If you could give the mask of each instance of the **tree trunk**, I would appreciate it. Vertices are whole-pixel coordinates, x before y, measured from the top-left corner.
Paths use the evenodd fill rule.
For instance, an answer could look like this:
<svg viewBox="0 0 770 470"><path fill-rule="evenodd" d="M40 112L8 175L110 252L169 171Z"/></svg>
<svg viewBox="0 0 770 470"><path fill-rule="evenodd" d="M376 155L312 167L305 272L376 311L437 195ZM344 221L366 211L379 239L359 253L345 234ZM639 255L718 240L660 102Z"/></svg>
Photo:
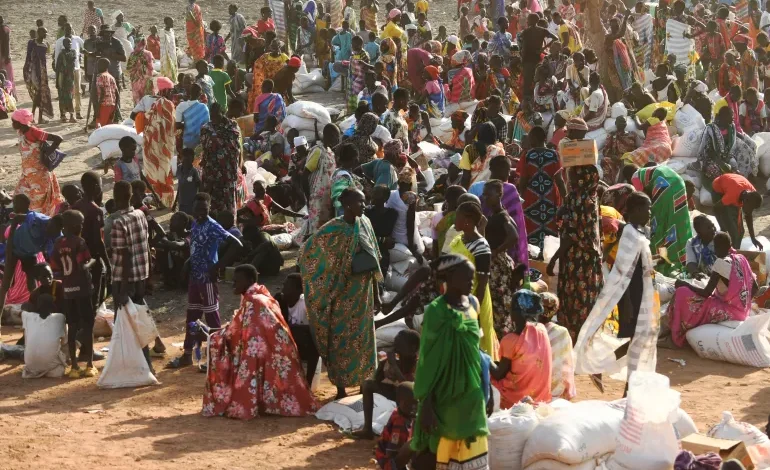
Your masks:
<svg viewBox="0 0 770 470"><path fill-rule="evenodd" d="M584 21L585 26L584 41L584 46L593 49L598 59L598 66L597 70L601 78L601 81L611 100L616 101L622 99L622 90L617 89L611 85L609 73L609 67L614 67L614 59L612 55L605 47L605 39L606 33L601 18L601 12L604 0L587 0Z"/></svg>

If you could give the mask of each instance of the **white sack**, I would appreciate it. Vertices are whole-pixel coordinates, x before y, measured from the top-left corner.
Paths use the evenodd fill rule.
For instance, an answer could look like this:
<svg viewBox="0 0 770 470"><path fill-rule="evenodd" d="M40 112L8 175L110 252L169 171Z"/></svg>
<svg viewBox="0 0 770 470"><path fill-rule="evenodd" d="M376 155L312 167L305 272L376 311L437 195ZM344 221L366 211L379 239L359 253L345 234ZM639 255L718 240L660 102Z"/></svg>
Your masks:
<svg viewBox="0 0 770 470"><path fill-rule="evenodd" d="M770 443L770 438L756 427L749 423L736 421L730 411L723 411L721 422L712 427L706 434L710 437L729 440L739 440L745 443L746 446L760 445Z"/></svg>
<svg viewBox="0 0 770 470"><path fill-rule="evenodd" d="M88 144L92 146L97 146L107 140L117 140L117 141L126 136L132 137L139 145L143 145L143 137L141 134L137 134L136 129L122 124L110 124L94 130L88 137Z"/></svg>
<svg viewBox="0 0 770 470"><path fill-rule="evenodd" d="M116 319L109 347L110 351L106 364L97 382L98 388L129 388L160 384L152 372L144 357L140 340L131 317L126 308L121 308Z"/></svg>
<svg viewBox="0 0 770 470"><path fill-rule="evenodd" d="M363 408L363 395L353 395L327 404L317 411L315 415L317 419L325 421L332 421L340 427L342 431L350 431L362 428L364 423ZM374 408L373 415L373 431L379 435L382 431L394 409L396 408L396 403L387 399L381 395L375 393L373 396Z"/></svg>
<svg viewBox="0 0 770 470"><path fill-rule="evenodd" d="M599 128L599 129L589 132L585 135L585 139L592 139L596 141L597 150L598 150L600 154L606 142L608 135L607 131L603 128Z"/></svg>
<svg viewBox="0 0 770 470"><path fill-rule="evenodd" d="M770 240L767 239L767 237L761 235L756 237L757 241L762 244L764 252L766 253L766 266L767 272L770 272ZM757 249L752 242L750 237L746 237L742 239L740 245L740 249L744 251L757 251Z"/></svg>
<svg viewBox="0 0 770 470"><path fill-rule="evenodd" d="M318 103L310 101L298 101L286 107L286 115L294 115L305 118L311 119L315 119L319 121L319 129L327 124L331 123L331 118L329 112L325 107Z"/></svg>
<svg viewBox="0 0 770 470"><path fill-rule="evenodd" d="M735 329L719 324L706 324L690 330L686 334L686 339L694 351L702 358L761 368L770 367L770 345L768 327L770 323L770 313L750 317L743 321Z"/></svg>
<svg viewBox="0 0 770 470"><path fill-rule="evenodd" d="M686 104L677 111L672 122L680 135L685 133L687 131L694 129L704 129L706 125L705 121L699 112L689 104Z"/></svg>
<svg viewBox="0 0 770 470"><path fill-rule="evenodd" d="M494 413L487 419L489 431L488 441L489 447L489 470L520 470L523 449L531 432L539 422L538 416L532 405L521 403L514 405L510 410L502 410Z"/></svg>
<svg viewBox="0 0 770 470"><path fill-rule="evenodd" d="M694 127L684 132L674 143L672 151L672 157L689 157L694 158L698 156L704 130L703 128L698 128Z"/></svg>
<svg viewBox="0 0 770 470"><path fill-rule="evenodd" d="M688 165L697 161L697 158L693 157L674 157L662 163L662 165L668 166L670 168L680 175L685 175L687 170Z"/></svg>
<svg viewBox="0 0 770 470"><path fill-rule="evenodd" d="M313 118L307 118L301 117L297 115L287 115L281 123L281 128L285 130L290 129L296 129L300 131L305 130L314 131L315 127L315 122ZM319 131L322 131L323 126L319 121Z"/></svg>

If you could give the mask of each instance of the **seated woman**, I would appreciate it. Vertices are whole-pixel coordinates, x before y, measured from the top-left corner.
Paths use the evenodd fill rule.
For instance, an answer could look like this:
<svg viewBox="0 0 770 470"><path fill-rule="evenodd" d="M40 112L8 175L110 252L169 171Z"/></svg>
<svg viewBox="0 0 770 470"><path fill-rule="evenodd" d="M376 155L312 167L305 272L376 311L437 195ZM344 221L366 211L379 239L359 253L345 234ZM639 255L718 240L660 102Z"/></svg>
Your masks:
<svg viewBox="0 0 770 470"><path fill-rule="evenodd" d="M706 215L700 214L694 218L692 225L697 235L687 241L686 248L686 270L690 277L695 278L707 278L711 275L713 266L716 260L714 244L714 237L717 232L716 227Z"/></svg>
<svg viewBox="0 0 770 470"><path fill-rule="evenodd" d="M603 179L610 184L618 183L618 177L623 166L622 157L627 153L631 152L636 149L641 145L641 140L636 132L630 132L626 130L627 124L627 118L624 116L620 116L615 119L616 131L609 134L602 152L603 157L601 161L601 166L604 173Z"/></svg>
<svg viewBox="0 0 770 470"><path fill-rule="evenodd" d="M742 321L746 319L751 309L752 298L758 287L756 279L746 258L732 249L730 236L725 232L718 232L714 237L714 248L717 258L712 267L712 273L705 288L696 287L684 280L677 280L675 284L677 289L668 309L669 325L671 329L671 342L679 348L686 344L686 332L701 325L726 321Z"/></svg>
<svg viewBox="0 0 770 470"><path fill-rule="evenodd" d="M648 90L656 97L658 101L668 101L674 103L677 101L677 92L675 89L676 77L670 74L668 63L660 63L656 68L655 73L656 77L649 85Z"/></svg>
<svg viewBox="0 0 770 470"><path fill-rule="evenodd" d="M649 119L642 126L646 134L644 142L641 147L634 150L623 155L623 160L627 163L633 163L641 167L649 163L661 163L671 158L672 154L672 143L666 123L667 113L666 108L657 108Z"/></svg>
<svg viewBox="0 0 770 470"><path fill-rule="evenodd" d="M536 76L536 82L534 86L534 92L535 110L542 113L551 113L556 111L556 104L557 82L553 75L553 72L549 63L545 62L537 67Z"/></svg>
<svg viewBox="0 0 770 470"><path fill-rule="evenodd" d="M261 414L272 414L284 416L307 416L317 410L317 404L309 389L300 361L298 351L278 303L272 296L267 288L257 283L257 271L252 265L241 265L235 268L234 281L234 293L242 296L241 304L232 321L210 337L210 362L203 400L202 415L207 416L223 416L246 420L254 418Z"/></svg>
<svg viewBox="0 0 770 470"><path fill-rule="evenodd" d="M552 349L545 325L538 323L539 317L544 311L540 295L526 289L522 289L513 294L511 316L515 330L504 337L500 344L500 361L489 366L493 384L500 392L501 398L500 409L509 409L527 396L538 402L551 402Z"/></svg>
<svg viewBox="0 0 770 470"><path fill-rule="evenodd" d="M713 123L708 124L703 133L697 165L699 165L703 189L711 191L714 179L726 173L739 173L744 176L756 175L758 171L758 158L756 152L756 143L742 132L738 131L734 122L734 112L730 106L723 106L717 113Z"/></svg>

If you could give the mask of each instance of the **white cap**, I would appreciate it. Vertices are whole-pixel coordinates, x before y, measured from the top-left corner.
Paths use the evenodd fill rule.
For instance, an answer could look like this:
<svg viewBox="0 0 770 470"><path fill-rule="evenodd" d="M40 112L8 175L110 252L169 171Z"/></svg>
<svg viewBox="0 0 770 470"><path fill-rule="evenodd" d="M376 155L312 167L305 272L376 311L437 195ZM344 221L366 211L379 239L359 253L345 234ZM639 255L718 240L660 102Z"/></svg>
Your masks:
<svg viewBox="0 0 770 470"><path fill-rule="evenodd" d="M295 147L305 146L307 145L307 141L306 137L302 136L299 136L294 138L293 143Z"/></svg>

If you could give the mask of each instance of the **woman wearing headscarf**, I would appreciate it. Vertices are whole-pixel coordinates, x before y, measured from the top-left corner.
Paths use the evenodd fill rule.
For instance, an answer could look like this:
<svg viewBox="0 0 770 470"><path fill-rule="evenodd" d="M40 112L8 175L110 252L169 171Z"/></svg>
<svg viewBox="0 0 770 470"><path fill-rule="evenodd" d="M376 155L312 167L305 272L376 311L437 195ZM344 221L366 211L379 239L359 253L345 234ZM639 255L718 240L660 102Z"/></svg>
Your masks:
<svg viewBox="0 0 770 470"><path fill-rule="evenodd" d="M202 15L202 11L199 5L196 4L196 0L190 0L186 10L185 18L186 24L186 34L188 46L188 52L193 61L197 62L205 57L205 33Z"/></svg>
<svg viewBox="0 0 770 470"><path fill-rule="evenodd" d="M210 336L210 367L207 373L202 412L203 416L219 416L247 420L266 414L285 416L307 416L317 410L317 404L303 373L301 360L289 326L281 312L280 305L264 285L257 283L257 270L251 265L236 266L234 276L234 293L241 296L241 304L231 322Z"/></svg>
<svg viewBox="0 0 770 470"><path fill-rule="evenodd" d="M136 46L127 61L127 69L131 82L131 87L134 104L136 104L146 95L151 95L153 92L153 56L151 52L146 49L146 39L143 37L139 37L136 42Z"/></svg>
<svg viewBox="0 0 770 470"><path fill-rule="evenodd" d="M414 383L414 395L418 402L417 416L413 428L410 448L421 456L425 456L438 468L461 468L488 469L488 431L485 411L489 378L486 368L490 358L480 355L479 301L468 287L468 280L474 277L475 269L464 256L445 255L438 259L437 276L445 282L447 287L445 294L435 299L426 309L422 326L419 356Z"/></svg>
<svg viewBox="0 0 770 470"><path fill-rule="evenodd" d="M387 77L390 82L393 89L394 89L398 86L399 65L396 56L397 52L395 42L390 38L384 38L380 44L380 54L377 61L382 63L384 66L383 74Z"/></svg>
<svg viewBox="0 0 770 470"><path fill-rule="evenodd" d="M453 55L450 69L447 73L447 79L449 83L449 92L447 97L449 112L452 112L458 108L460 103L472 101L475 94L475 81L472 70L467 66L471 63L472 57L470 51L462 50Z"/></svg>
<svg viewBox="0 0 770 470"><path fill-rule="evenodd" d="M436 66L430 65L424 69L425 86L424 91L426 103L426 110L430 118L442 118L445 107L445 91L443 83L441 79L439 70Z"/></svg>
<svg viewBox="0 0 770 470"><path fill-rule="evenodd" d="M540 316L544 311L542 299L540 295L527 289L521 289L512 294L510 313L506 312L513 326L511 330L501 341L501 360L490 367L490 373L495 387L501 392L501 409L509 409L527 396L537 402L548 402L552 399L551 386L553 359L547 327L538 321Z"/></svg>
<svg viewBox="0 0 770 470"><path fill-rule="evenodd" d="M485 181L490 177L489 162L492 157L505 154L504 146L497 139L497 131L494 125L490 122L485 122L478 125L478 130L476 136L476 141L466 146L463 152L459 167L463 171L462 182L462 186L467 189L472 184L477 181Z"/></svg>
<svg viewBox="0 0 770 470"><path fill-rule="evenodd" d="M650 246L654 253L658 252L659 248L667 248L667 260L673 264L662 261L657 264L656 270L667 276L671 276L677 272L682 271L686 263L686 245L692 236L692 229L689 209L687 203L686 189L683 178L668 166L659 165L654 167L644 168L637 171L632 180L633 185L637 191L644 191L652 201L651 211L652 217L650 222L651 232Z"/></svg>
<svg viewBox="0 0 770 470"><path fill-rule="evenodd" d="M338 152L337 165L338 165L331 178L331 200L334 207L335 216L338 217L343 214L343 207L340 198L343 192L349 188L360 190L364 189L361 178L354 174L354 170L359 166L359 155L356 146L348 142L345 142L334 149Z"/></svg>
<svg viewBox="0 0 770 470"><path fill-rule="evenodd" d="M548 266L547 270L549 275L554 275L555 263L559 261L558 286L558 295L560 300L559 323L568 329L573 338L576 338L594 303L603 285L601 238L599 224L599 203L597 197L597 189L600 180L597 168L592 165L569 167L570 191L564 205L560 210L562 222L560 233L561 244Z"/></svg>
<svg viewBox="0 0 770 470"><path fill-rule="evenodd" d="M308 316L319 353L328 367L329 379L337 388L337 399L346 396L345 387L359 385L376 370L377 358L375 346L373 313L375 301L378 297L377 281L383 279L379 267L380 254L376 237L369 220L363 213L366 198L360 190L348 188L339 196L343 209L343 215L328 222L306 241L300 255L299 264L304 284L304 295Z"/></svg>
<svg viewBox="0 0 770 470"><path fill-rule="evenodd" d="M290 57L282 52L282 43L276 39L271 42L268 48L269 53L261 55L254 63L253 68L253 81L251 90L248 101L251 107L250 112L256 112L257 110L254 106L255 101L262 92L262 84L264 80L273 78L286 64Z"/></svg>
<svg viewBox="0 0 770 470"><path fill-rule="evenodd" d="M203 154L201 161L201 171L202 191L212 196L211 205L211 211L227 211L235 214L236 208L236 189L239 177L241 164L241 134L237 122L225 116L219 103L213 103L210 108L210 121L201 128L201 143Z"/></svg>
<svg viewBox="0 0 770 470"><path fill-rule="evenodd" d="M378 10L377 3L372 0L366 0L362 2L361 11L361 19L365 21L366 27L367 30L376 33L379 29L377 19L377 14Z"/></svg>
<svg viewBox="0 0 770 470"><path fill-rule="evenodd" d="M534 110L534 103L532 97L525 97L522 101L517 112L512 120L513 124L513 139L517 141L521 142L524 136L528 134L536 126L540 126L544 125L542 115Z"/></svg>
<svg viewBox="0 0 770 470"><path fill-rule="evenodd" d="M376 130L379 120L374 113L368 112L363 115L356 123L356 128L352 137L348 138L345 142L353 144L358 152L359 163L364 164L373 160L378 150L378 146L371 137Z"/></svg>
<svg viewBox="0 0 770 470"><path fill-rule="evenodd" d="M734 121L733 109L727 105L719 109L713 123L707 124L703 134L698 157L701 173L701 178L704 189L712 192L712 183L714 179L726 173L737 172L745 176L756 175L758 170L758 159L756 153L756 143L750 138L741 132L737 131ZM733 159L737 165L734 169L731 163Z"/></svg>
<svg viewBox="0 0 770 470"><path fill-rule="evenodd" d="M57 149L63 140L60 136L48 133L32 125L33 121L33 115L28 109L18 109L11 114L12 126L19 136L18 142L21 155L21 177L14 191L15 194L25 194L30 200L29 210L39 212L46 215L53 216L56 209L64 200L60 192L59 185L56 175L45 166L41 160L41 148L43 144L50 142L50 149Z"/></svg>
<svg viewBox="0 0 770 470"><path fill-rule="evenodd" d="M167 98L173 87L173 82L165 77L158 77L157 82L158 96L147 95L141 98L131 113L131 117L137 123L142 122L141 128L137 124L137 132L144 132L144 158L143 171L147 181L163 206L171 207L174 201L174 184L171 163L172 157L176 154L175 133L175 105Z"/></svg>

